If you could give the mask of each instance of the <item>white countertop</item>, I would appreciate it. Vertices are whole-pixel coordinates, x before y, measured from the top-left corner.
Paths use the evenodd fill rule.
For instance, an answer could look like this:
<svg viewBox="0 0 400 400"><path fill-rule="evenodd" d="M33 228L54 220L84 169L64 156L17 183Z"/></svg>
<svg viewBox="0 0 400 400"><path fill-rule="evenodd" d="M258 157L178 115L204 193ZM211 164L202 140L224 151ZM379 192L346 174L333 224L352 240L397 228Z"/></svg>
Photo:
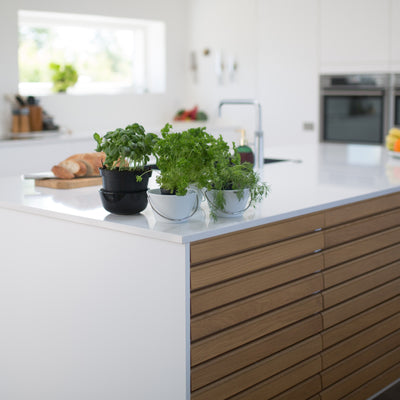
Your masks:
<svg viewBox="0 0 400 400"><path fill-rule="evenodd" d="M0 207L30 213L39 214L103 228L117 230L179 243L185 243L264 224L394 192L400 191L400 158L391 157L383 146L365 145L318 144L293 147L273 148L266 151L265 157L282 158L301 161L294 161L266 164L262 173L263 180L270 185L270 194L262 203L246 211L241 218L221 218L215 222L210 219L206 202L202 203L201 208L189 221L178 224L157 221L150 206L138 215L124 216L109 214L102 206L98 191L100 187L91 187L66 190L35 187L33 180L25 180L21 177L1 178ZM150 183L150 187L155 187L154 175Z"/></svg>

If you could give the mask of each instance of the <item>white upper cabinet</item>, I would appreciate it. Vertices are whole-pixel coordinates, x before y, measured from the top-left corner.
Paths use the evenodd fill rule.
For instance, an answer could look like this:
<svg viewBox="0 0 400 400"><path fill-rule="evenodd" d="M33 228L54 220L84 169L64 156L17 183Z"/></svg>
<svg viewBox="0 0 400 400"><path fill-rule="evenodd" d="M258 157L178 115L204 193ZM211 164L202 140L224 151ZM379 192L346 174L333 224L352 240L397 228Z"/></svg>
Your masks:
<svg viewBox="0 0 400 400"><path fill-rule="evenodd" d="M391 58L396 58L400 63L400 43L394 43L391 47L391 24L400 34L400 27L396 26L398 19L394 18L392 8L397 8L397 16L400 9L400 0L320 0L320 72L357 72L386 71L390 70Z"/></svg>
<svg viewBox="0 0 400 400"><path fill-rule="evenodd" d="M390 68L392 72L400 72L400 0L391 0L391 13L390 17L391 29L390 52Z"/></svg>

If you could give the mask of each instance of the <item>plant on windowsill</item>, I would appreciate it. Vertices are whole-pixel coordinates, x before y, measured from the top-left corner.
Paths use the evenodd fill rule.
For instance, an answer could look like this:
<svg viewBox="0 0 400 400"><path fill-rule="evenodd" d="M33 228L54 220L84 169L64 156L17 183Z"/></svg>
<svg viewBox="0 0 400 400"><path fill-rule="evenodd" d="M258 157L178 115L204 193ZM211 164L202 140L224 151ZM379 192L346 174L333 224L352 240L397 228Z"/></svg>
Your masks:
<svg viewBox="0 0 400 400"><path fill-rule="evenodd" d="M69 87L71 87L75 85L78 79L78 74L76 70L73 65L67 64L63 66L59 64L55 63L50 63L49 67L52 71L53 91L57 93L65 93Z"/></svg>
<svg viewBox="0 0 400 400"><path fill-rule="evenodd" d="M100 193L103 203L104 208L111 212L123 214L133 214L142 211L147 205L147 197L146 193L148 186L148 182L152 172L151 167L147 165L158 137L153 133L146 133L144 127L135 123L122 128L107 132L102 138L98 133L94 133L93 137L97 143L96 151L105 153L105 158L102 169L100 167L100 173L103 179L103 188Z"/></svg>

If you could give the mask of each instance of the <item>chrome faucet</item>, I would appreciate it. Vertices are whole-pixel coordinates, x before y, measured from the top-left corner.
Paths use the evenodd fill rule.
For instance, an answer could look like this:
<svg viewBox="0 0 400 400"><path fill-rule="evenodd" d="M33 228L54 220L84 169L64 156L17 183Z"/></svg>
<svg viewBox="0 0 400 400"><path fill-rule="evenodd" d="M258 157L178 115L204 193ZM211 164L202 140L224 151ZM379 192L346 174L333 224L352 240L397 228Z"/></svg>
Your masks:
<svg viewBox="0 0 400 400"><path fill-rule="evenodd" d="M264 155L262 123L262 113L261 104L257 100L253 99L226 99L220 101L218 108L218 115L221 116L221 109L223 105L253 105L257 107L256 129L255 134L255 167L260 170L264 167Z"/></svg>

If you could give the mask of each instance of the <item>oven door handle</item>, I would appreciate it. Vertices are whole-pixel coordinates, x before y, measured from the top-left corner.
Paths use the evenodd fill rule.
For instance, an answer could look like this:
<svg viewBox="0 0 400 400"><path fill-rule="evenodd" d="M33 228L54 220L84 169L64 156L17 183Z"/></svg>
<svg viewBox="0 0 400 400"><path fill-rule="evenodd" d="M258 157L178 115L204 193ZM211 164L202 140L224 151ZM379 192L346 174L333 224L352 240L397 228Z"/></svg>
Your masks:
<svg viewBox="0 0 400 400"><path fill-rule="evenodd" d="M384 94L384 90L326 90L322 92L323 97L324 96L383 96Z"/></svg>

